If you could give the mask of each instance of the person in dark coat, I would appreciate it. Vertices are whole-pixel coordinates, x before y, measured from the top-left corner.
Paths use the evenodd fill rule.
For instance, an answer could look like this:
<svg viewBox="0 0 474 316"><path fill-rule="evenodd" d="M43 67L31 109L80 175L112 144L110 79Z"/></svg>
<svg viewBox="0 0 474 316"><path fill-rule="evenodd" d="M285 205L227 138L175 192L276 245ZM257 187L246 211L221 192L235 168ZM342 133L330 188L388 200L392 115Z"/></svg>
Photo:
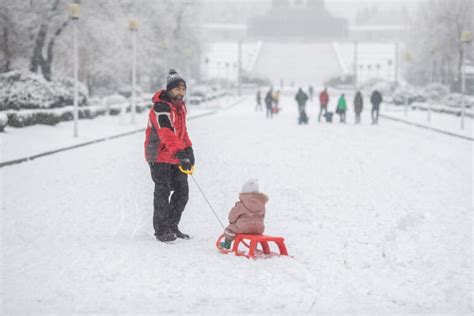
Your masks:
<svg viewBox="0 0 474 316"><path fill-rule="evenodd" d="M363 98L362 93L358 90L354 98L354 106L355 116L356 114L355 122L356 124L360 124L361 120L361 113L363 109Z"/></svg>
<svg viewBox="0 0 474 316"><path fill-rule="evenodd" d="M265 98L266 112L266 118L273 118L272 106L273 104L273 87L271 87L269 91L267 93Z"/></svg>
<svg viewBox="0 0 474 316"><path fill-rule="evenodd" d="M377 124L378 122L379 113L380 105L383 101L382 95L376 90L374 90L371 97L372 109L371 113L372 119L372 124Z"/></svg>
<svg viewBox="0 0 474 316"><path fill-rule="evenodd" d="M308 122L308 118L305 110L306 102L307 102L309 98L307 94L303 91L301 87L300 87L295 97L296 102L297 101L299 113L299 119L298 117L299 124L303 124L301 123L307 124Z"/></svg>
<svg viewBox="0 0 474 316"><path fill-rule="evenodd" d="M256 96L256 106L255 111L263 111L262 105L262 101L261 92L262 91L258 90Z"/></svg>

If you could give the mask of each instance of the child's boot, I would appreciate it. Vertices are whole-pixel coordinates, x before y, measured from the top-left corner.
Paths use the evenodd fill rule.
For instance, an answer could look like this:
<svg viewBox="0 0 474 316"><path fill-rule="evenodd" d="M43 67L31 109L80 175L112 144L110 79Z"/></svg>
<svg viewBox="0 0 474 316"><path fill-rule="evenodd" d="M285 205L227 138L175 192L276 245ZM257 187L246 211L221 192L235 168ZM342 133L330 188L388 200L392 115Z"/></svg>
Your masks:
<svg viewBox="0 0 474 316"><path fill-rule="evenodd" d="M221 248L226 250L230 250L231 245L231 241L227 240L224 240L224 241L220 243Z"/></svg>

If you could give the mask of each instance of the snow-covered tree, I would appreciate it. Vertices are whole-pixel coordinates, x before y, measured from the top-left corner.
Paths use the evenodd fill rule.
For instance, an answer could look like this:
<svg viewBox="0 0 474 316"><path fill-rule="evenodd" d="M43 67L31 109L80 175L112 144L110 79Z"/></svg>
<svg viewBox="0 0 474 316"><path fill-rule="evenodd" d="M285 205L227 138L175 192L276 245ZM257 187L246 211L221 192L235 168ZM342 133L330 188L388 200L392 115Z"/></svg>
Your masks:
<svg viewBox="0 0 474 316"><path fill-rule="evenodd" d="M461 40L461 32L466 31L473 32L473 12L474 2L471 0L434 0L421 4L418 12L413 20L411 32L412 36L408 41L406 58L407 60L406 67L407 79L413 83L418 84L422 84L428 82L440 82L457 88L461 72L461 64L463 57L463 52ZM467 49L468 57L472 59L472 50Z"/></svg>
<svg viewBox="0 0 474 316"><path fill-rule="evenodd" d="M41 72L47 81L55 77L72 77L73 29L69 20L68 7L71 2L78 2L81 6L81 13L78 21L79 51L79 79L88 87L90 94L104 94L119 90L123 86L130 86L131 80L132 35L128 27L130 18L138 20L139 24L137 35L137 82L144 90L156 89L163 83L169 68L175 68L187 78L197 77L200 49L196 10L198 6L194 1L178 0L149 1L143 0L45 0L25 1L5 0L0 2L0 67L3 72L16 68L29 69L34 72Z"/></svg>

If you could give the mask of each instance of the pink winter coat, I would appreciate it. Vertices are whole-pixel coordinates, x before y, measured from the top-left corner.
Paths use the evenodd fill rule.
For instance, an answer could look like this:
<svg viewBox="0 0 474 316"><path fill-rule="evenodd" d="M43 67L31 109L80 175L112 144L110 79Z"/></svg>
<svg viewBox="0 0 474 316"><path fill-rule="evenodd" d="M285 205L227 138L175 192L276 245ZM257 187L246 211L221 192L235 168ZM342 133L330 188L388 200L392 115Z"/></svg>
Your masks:
<svg viewBox="0 0 474 316"><path fill-rule="evenodd" d="M239 196L240 199L231 210L229 214L229 224L228 228L235 233L248 234L263 234L265 228L264 224L265 210L265 205L269 199L264 193L241 193Z"/></svg>

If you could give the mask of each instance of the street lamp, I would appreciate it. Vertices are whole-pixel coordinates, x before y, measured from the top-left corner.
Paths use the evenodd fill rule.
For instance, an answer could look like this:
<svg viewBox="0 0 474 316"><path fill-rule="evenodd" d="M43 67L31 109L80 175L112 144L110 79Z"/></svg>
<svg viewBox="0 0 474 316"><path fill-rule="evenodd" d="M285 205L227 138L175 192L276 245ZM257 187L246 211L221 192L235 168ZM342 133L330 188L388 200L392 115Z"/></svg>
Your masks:
<svg viewBox="0 0 474 316"><path fill-rule="evenodd" d="M466 69L465 62L465 51L464 46L472 42L473 36L472 32L464 31L461 35L461 47L462 51L461 72L461 91L462 95L461 100L461 106L462 110L461 115L461 129L464 129L465 113L465 67Z"/></svg>
<svg viewBox="0 0 474 316"><path fill-rule="evenodd" d="M206 79L209 80L210 75L209 74L209 69L208 67L209 63L209 59L207 56L204 60L205 74Z"/></svg>
<svg viewBox="0 0 474 316"><path fill-rule="evenodd" d="M404 112L406 118L408 115L408 97L404 97ZM404 57L406 62L409 63L412 61L412 57L409 51L405 52ZM395 66L398 67L398 65Z"/></svg>
<svg viewBox="0 0 474 316"><path fill-rule="evenodd" d="M220 72L220 61L217 61L217 77L216 75L218 82L218 86L220 90L221 85Z"/></svg>
<svg viewBox="0 0 474 316"><path fill-rule="evenodd" d="M74 27L73 28L74 38L73 53L74 67L73 71L74 81L73 107L74 127L73 133L74 137L78 137L78 59L77 28L77 24L80 14L80 5L76 3L72 3L69 7L69 15L73 22Z"/></svg>
<svg viewBox="0 0 474 316"><path fill-rule="evenodd" d="M136 106L135 102L136 80L136 34L138 30L138 21L136 20L130 20L129 23L129 28L132 34L132 84L131 105L131 123L134 124L135 122L135 118Z"/></svg>
<svg viewBox="0 0 474 316"><path fill-rule="evenodd" d="M436 41L432 44L431 51L432 68L431 75L431 81L432 83L435 82L436 78L435 73L436 75L436 59L435 55L438 49L438 45ZM428 101L427 118L427 122L431 122L431 101Z"/></svg>

